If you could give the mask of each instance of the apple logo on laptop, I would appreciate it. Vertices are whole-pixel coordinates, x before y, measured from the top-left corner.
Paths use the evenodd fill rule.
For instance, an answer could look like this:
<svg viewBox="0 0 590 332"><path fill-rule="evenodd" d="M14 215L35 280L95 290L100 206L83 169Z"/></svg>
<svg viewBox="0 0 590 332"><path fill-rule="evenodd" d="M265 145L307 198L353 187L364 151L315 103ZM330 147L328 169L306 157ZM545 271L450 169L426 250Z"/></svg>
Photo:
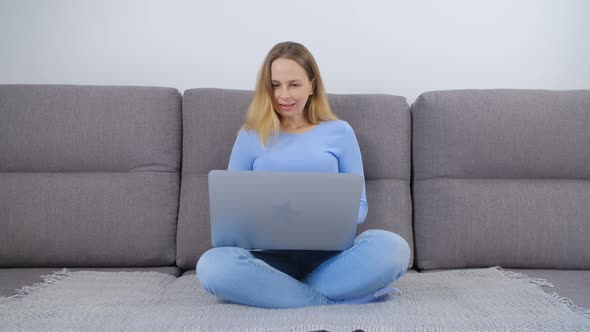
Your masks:
<svg viewBox="0 0 590 332"><path fill-rule="evenodd" d="M291 202L290 200L282 204L273 204L272 206L273 214L273 218L278 221L286 223L292 223L295 217L299 215L299 213L291 207Z"/></svg>

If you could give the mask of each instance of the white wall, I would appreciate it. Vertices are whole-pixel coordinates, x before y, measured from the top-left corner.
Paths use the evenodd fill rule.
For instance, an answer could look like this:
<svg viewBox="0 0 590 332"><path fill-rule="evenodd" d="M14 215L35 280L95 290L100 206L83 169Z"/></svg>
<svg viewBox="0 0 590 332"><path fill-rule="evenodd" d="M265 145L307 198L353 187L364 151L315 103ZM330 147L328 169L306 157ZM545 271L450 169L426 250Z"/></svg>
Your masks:
<svg viewBox="0 0 590 332"><path fill-rule="evenodd" d="M172 86L181 90L197 87L253 89L258 68L268 50L277 42L288 40L300 41L310 49L318 62L328 91L334 93L385 93L405 96L410 103L422 92L431 90L474 88L590 89L590 0L451 0L447 1L311 0L218 0L206 1L172 0L91 1L87 0L0 0L0 83L27 83Z"/></svg>

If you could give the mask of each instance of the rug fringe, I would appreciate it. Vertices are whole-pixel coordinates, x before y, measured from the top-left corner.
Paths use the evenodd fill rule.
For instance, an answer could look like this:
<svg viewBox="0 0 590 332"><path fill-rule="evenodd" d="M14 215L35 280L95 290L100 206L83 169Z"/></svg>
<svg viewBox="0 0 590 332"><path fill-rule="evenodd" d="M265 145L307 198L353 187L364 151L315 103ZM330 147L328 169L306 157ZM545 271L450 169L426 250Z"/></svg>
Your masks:
<svg viewBox="0 0 590 332"><path fill-rule="evenodd" d="M511 271L507 271L497 265L495 268L500 271L509 278L517 280L521 280L525 282L539 286L542 286L554 288L555 287L553 284L542 278L532 278L523 273L519 273ZM566 297L561 297L555 292L549 296L551 296L552 302L561 304L566 306L575 313L580 315L586 318L590 319L590 309L583 308L577 305L570 299Z"/></svg>
<svg viewBox="0 0 590 332"><path fill-rule="evenodd" d="M588 309L581 307L577 305L570 299L566 297L561 297L556 293L554 292L551 296L552 300L553 300L558 303L565 305L571 310L577 314L579 314L584 317L588 319L590 319L590 309Z"/></svg>
<svg viewBox="0 0 590 332"><path fill-rule="evenodd" d="M511 271L507 271L502 268L498 266L494 267L500 271L502 271L504 275L512 279L525 281L525 282L539 286L554 288L555 286L550 282L545 279L541 278L532 278L525 274Z"/></svg>
<svg viewBox="0 0 590 332"><path fill-rule="evenodd" d="M0 304L4 304L31 294L36 291L65 278L71 276L72 272L67 269L68 268L64 268L60 271L56 271L49 275L41 275L43 282L33 284L32 286L25 286L19 289L16 289L16 294L8 297L0 297Z"/></svg>

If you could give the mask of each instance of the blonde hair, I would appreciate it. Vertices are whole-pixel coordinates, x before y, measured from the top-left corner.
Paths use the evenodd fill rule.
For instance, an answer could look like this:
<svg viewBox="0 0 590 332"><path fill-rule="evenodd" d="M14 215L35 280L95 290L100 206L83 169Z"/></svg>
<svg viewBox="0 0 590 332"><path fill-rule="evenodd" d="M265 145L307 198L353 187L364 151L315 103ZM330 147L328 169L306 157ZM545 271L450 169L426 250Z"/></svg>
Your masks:
<svg viewBox="0 0 590 332"><path fill-rule="evenodd" d="M283 58L293 60L299 64L305 71L309 80L314 84L313 94L309 98L304 109L304 114L312 124L318 124L323 121L330 120L338 120L337 116L332 112L328 102L328 98L321 78L318 66L309 50L299 43L293 42L283 42L275 45L269 52L263 62L259 71L255 90L253 98L247 112L245 122L241 128L257 132L262 143L266 145L268 138L272 135L277 138L281 127L280 118L273 106L273 94L271 80L271 66L274 61L279 58Z"/></svg>

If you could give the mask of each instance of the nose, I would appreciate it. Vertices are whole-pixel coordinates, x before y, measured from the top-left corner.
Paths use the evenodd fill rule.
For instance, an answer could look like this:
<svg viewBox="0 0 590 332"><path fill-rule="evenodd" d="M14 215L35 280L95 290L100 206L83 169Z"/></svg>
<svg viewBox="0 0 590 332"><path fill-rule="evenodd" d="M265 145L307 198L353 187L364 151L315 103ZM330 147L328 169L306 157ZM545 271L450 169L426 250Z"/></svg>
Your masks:
<svg viewBox="0 0 590 332"><path fill-rule="evenodd" d="M276 89L276 96L279 101L286 101L290 99L290 95L288 89L287 89L284 87L280 87Z"/></svg>

